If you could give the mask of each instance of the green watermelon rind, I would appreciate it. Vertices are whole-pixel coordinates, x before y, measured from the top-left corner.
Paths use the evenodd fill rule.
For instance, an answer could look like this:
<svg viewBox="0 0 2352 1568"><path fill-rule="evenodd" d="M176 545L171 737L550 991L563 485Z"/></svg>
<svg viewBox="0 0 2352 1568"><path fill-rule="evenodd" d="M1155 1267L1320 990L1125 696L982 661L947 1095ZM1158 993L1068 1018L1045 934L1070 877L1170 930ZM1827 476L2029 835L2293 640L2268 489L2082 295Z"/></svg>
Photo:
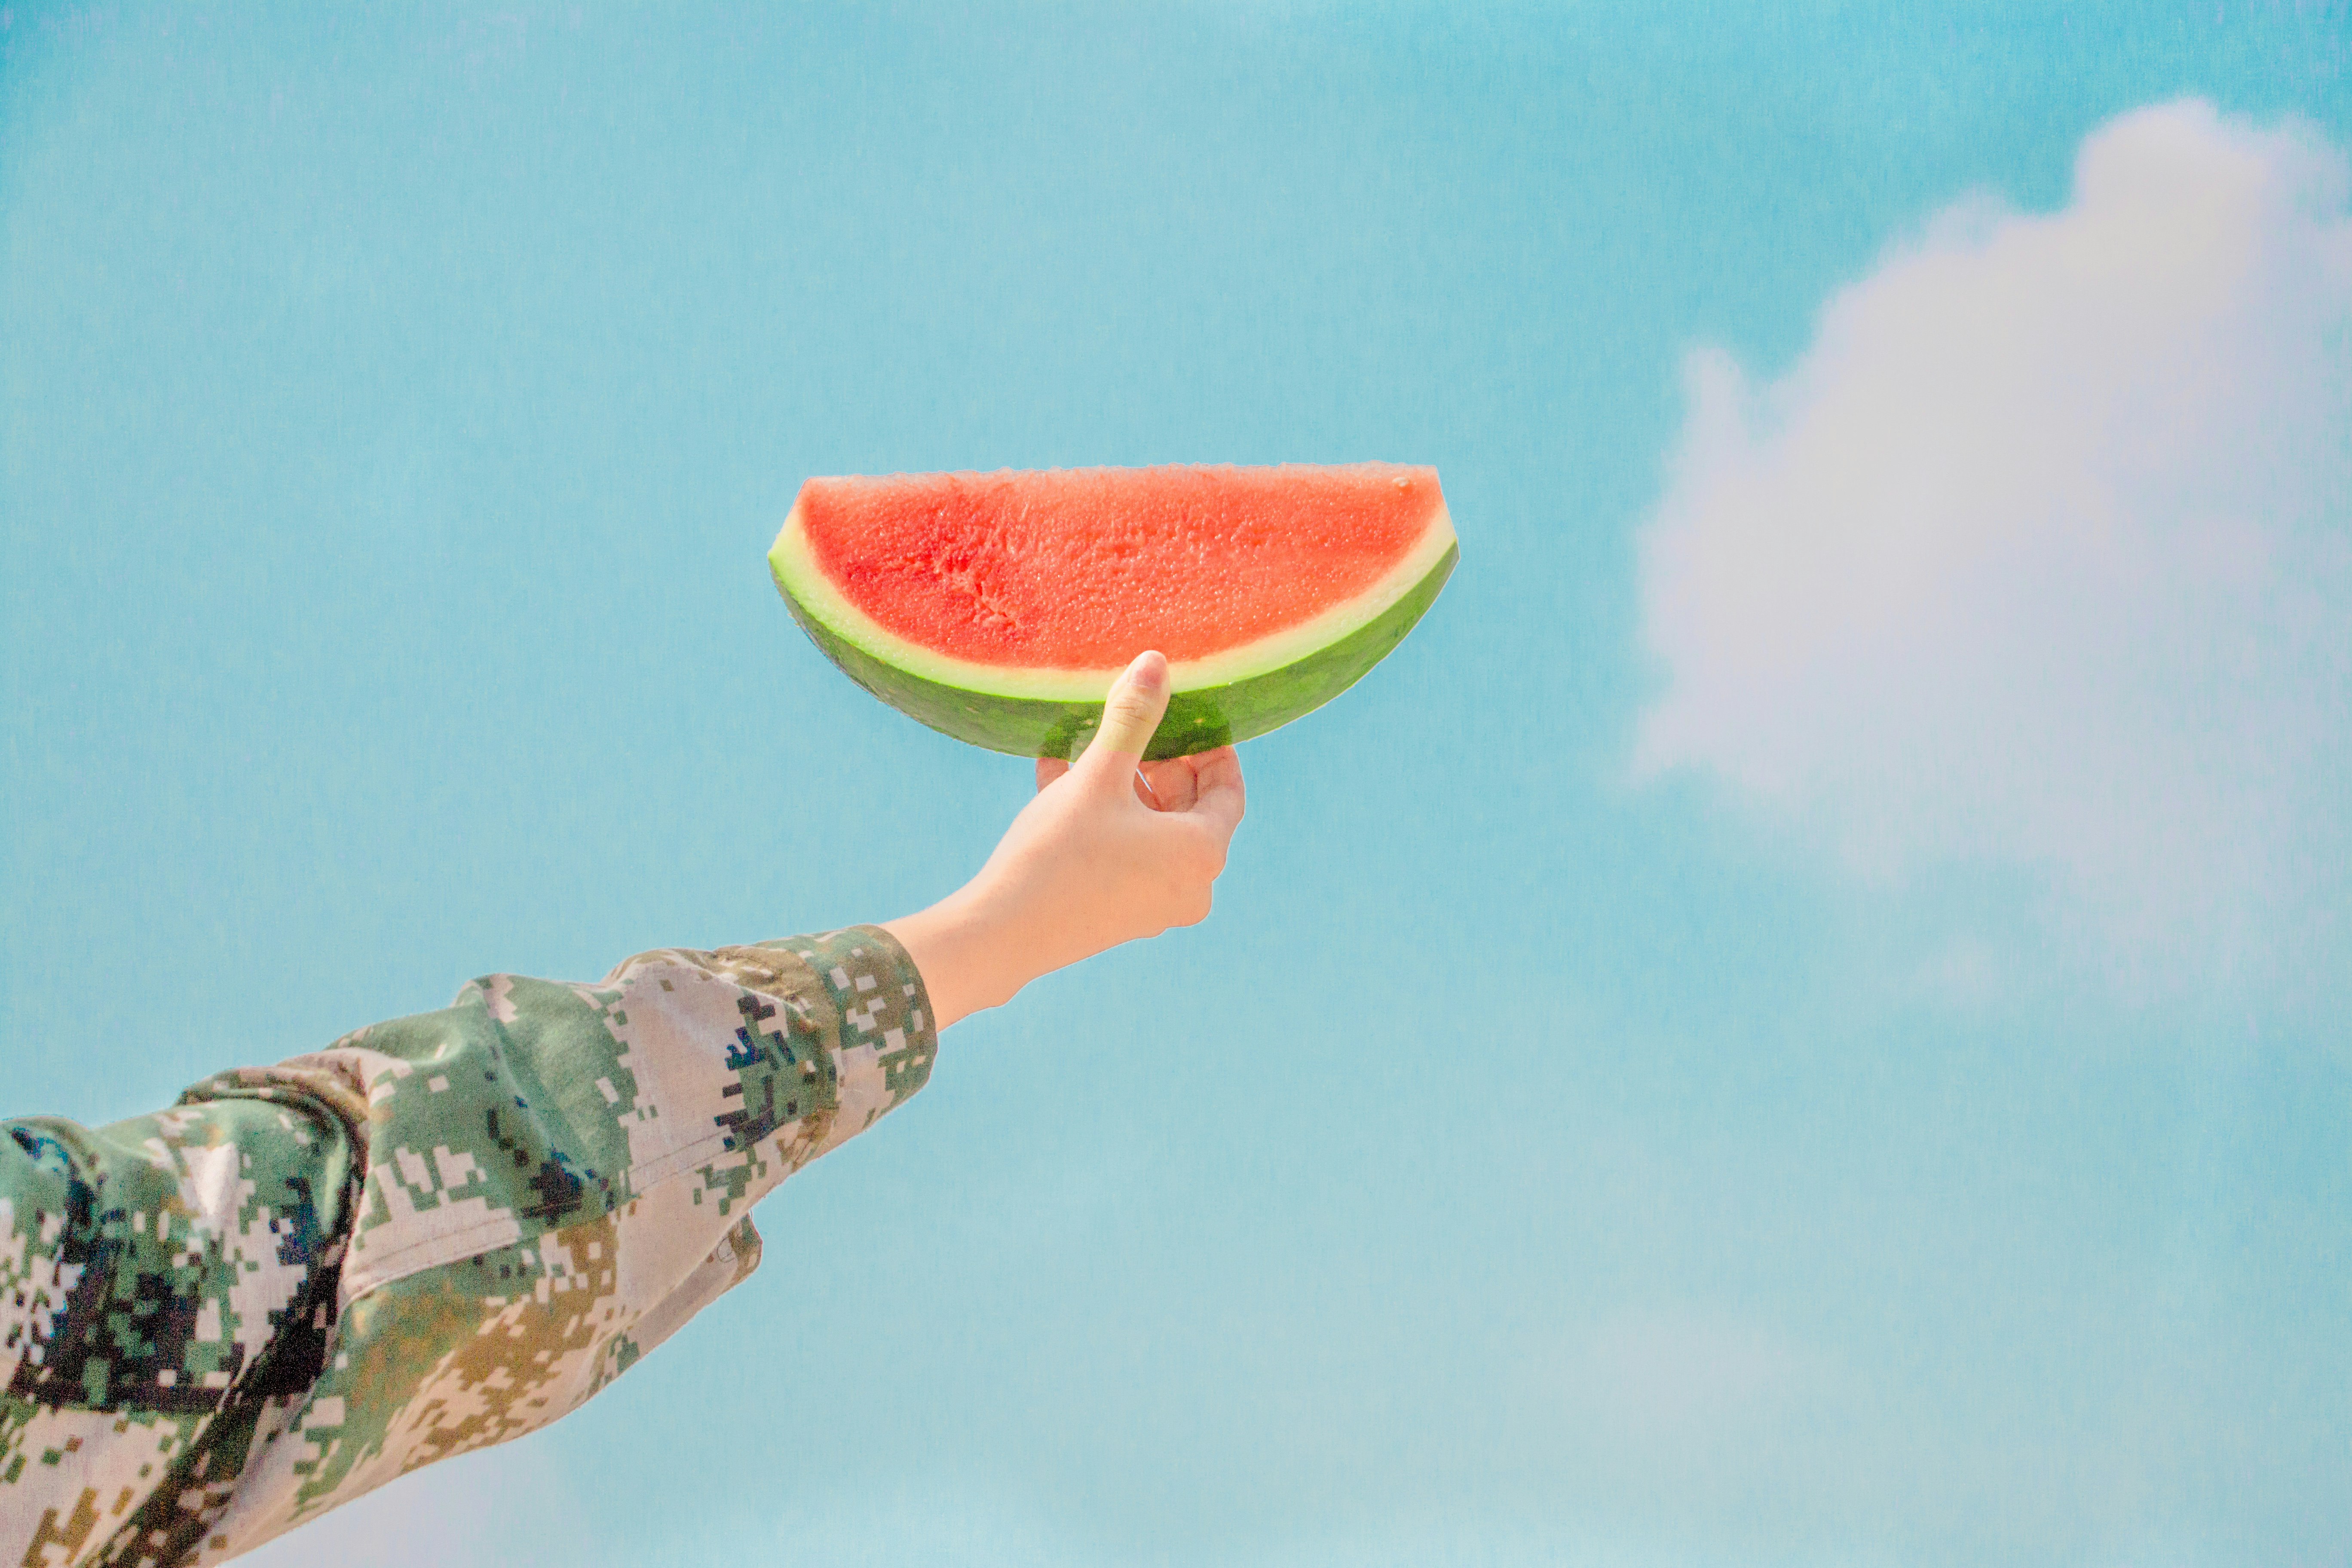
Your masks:
<svg viewBox="0 0 2352 1568"><path fill-rule="evenodd" d="M1388 608L1343 636L1284 664L1222 684L1176 691L1143 756L1154 761L1191 754L1259 737L1313 711L1354 685L1405 637L1437 597L1458 561L1459 543L1450 542L1442 557ZM1013 696L962 688L889 663L847 637L806 607L772 556L771 572L793 617L828 659L867 692L932 728L968 743L1012 755L1075 758L1100 725L1104 703Z"/></svg>

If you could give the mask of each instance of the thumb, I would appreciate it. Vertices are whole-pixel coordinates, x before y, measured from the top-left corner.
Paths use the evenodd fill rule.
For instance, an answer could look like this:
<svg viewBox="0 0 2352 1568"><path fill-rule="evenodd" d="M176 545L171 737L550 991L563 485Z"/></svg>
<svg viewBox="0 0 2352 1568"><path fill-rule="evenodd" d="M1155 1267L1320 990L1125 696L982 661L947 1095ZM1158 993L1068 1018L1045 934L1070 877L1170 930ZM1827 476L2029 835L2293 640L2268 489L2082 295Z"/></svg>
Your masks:
<svg viewBox="0 0 2352 1568"><path fill-rule="evenodd" d="M1145 751L1169 704L1169 665L1163 654L1149 650L1136 658L1113 684L1108 697L1103 721L1080 762L1088 772L1113 771L1123 785Z"/></svg>

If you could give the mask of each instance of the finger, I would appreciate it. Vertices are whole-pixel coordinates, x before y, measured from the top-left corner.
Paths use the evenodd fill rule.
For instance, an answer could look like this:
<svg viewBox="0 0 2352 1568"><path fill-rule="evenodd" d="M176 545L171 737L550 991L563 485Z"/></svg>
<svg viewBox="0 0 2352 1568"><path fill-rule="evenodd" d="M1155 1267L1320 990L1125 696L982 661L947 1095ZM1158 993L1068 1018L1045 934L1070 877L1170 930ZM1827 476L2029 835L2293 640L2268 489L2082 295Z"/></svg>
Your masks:
<svg viewBox="0 0 2352 1568"><path fill-rule="evenodd" d="M1227 837L1238 826L1245 812L1245 791L1237 752L1229 745L1191 759L1197 766L1197 792L1193 814L1212 820Z"/></svg>
<svg viewBox="0 0 2352 1568"><path fill-rule="evenodd" d="M1133 792L1139 802L1156 810L1164 809L1150 779L1143 768L1139 767L1133 773Z"/></svg>
<svg viewBox="0 0 2352 1568"><path fill-rule="evenodd" d="M1168 660L1155 650L1139 654L1114 683L1108 696L1103 722L1078 765L1125 786L1166 710L1168 702Z"/></svg>
<svg viewBox="0 0 2352 1568"><path fill-rule="evenodd" d="M1069 772L1071 763L1061 758L1043 757L1037 759L1035 771L1036 787L1040 792Z"/></svg>
<svg viewBox="0 0 2352 1568"><path fill-rule="evenodd" d="M1139 772L1150 793L1150 804L1162 812L1181 812L1192 809L1197 795L1196 774L1190 757L1142 763Z"/></svg>

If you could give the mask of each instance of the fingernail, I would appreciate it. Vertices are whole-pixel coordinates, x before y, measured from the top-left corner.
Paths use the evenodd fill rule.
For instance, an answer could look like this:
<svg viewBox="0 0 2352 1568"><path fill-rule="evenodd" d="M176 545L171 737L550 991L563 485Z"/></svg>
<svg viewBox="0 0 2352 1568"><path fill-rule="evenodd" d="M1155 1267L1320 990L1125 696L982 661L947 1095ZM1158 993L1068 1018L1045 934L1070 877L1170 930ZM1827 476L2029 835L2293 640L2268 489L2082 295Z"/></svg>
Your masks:
<svg viewBox="0 0 2352 1568"><path fill-rule="evenodd" d="M1147 692L1156 692L1165 681L1168 670L1168 662L1163 655L1154 649L1139 655L1129 667L1129 677L1137 688Z"/></svg>

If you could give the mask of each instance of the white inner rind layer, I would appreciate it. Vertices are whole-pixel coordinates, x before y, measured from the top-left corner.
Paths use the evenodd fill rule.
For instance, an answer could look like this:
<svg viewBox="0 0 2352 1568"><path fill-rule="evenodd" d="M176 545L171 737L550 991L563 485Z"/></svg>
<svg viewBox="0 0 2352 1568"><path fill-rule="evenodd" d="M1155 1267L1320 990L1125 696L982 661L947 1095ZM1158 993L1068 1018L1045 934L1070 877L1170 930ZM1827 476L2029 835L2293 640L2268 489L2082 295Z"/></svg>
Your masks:
<svg viewBox="0 0 2352 1568"><path fill-rule="evenodd" d="M1100 668L1004 666L968 660L924 647L889 630L845 596L815 562L796 502L770 553L772 571L805 612L846 640L887 664L950 687L995 696L1063 701L1102 701L1123 666ZM1346 600L1294 626L1203 658L1172 662L1171 690L1195 690L1228 685L1280 668L1346 637L1389 609L1433 570L1456 539L1442 498L1422 538L1375 583Z"/></svg>

